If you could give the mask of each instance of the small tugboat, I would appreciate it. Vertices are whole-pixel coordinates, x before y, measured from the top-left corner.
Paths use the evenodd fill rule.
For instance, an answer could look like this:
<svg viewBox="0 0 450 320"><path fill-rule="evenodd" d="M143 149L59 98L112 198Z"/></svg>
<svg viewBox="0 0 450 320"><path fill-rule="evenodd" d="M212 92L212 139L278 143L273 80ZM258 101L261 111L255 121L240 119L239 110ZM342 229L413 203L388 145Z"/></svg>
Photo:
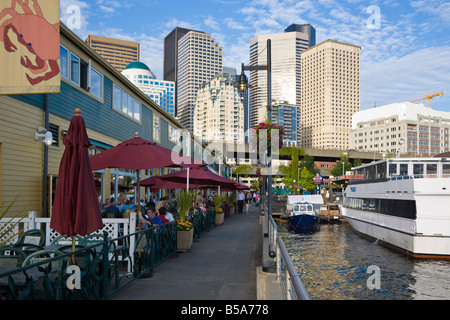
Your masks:
<svg viewBox="0 0 450 320"><path fill-rule="evenodd" d="M288 229L296 231L309 230L313 230L317 228L318 217L315 212L313 208L313 204L308 202L297 202L292 207L292 211L288 214L287 218L288 222Z"/></svg>

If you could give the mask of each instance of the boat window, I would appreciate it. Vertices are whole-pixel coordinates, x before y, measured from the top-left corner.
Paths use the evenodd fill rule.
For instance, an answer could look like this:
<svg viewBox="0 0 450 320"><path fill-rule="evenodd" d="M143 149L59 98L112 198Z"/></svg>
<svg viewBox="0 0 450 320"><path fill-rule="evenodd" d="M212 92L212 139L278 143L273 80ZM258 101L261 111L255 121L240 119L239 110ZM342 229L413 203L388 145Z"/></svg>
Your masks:
<svg viewBox="0 0 450 320"><path fill-rule="evenodd" d="M390 163L389 166L389 175L392 176L397 175L397 164L395 163Z"/></svg>
<svg viewBox="0 0 450 320"><path fill-rule="evenodd" d="M313 211L313 208L310 204L307 208L307 211Z"/></svg>
<svg viewBox="0 0 450 320"><path fill-rule="evenodd" d="M443 164L442 173L443 177L450 177L450 164L446 163Z"/></svg>
<svg viewBox="0 0 450 320"><path fill-rule="evenodd" d="M294 207L294 211L299 211L299 206L297 205L295 206Z"/></svg>
<svg viewBox="0 0 450 320"><path fill-rule="evenodd" d="M431 165L430 163L426 165L426 173L428 178L436 178L437 176L437 164L432 163Z"/></svg>
<svg viewBox="0 0 450 320"><path fill-rule="evenodd" d="M386 163L381 163L376 166L376 179L384 179L386 176Z"/></svg>
<svg viewBox="0 0 450 320"><path fill-rule="evenodd" d="M302 205L300 207L300 211L306 211L306 206Z"/></svg>
<svg viewBox="0 0 450 320"><path fill-rule="evenodd" d="M400 164L400 173L398 174L403 175L408 175L408 164Z"/></svg>
<svg viewBox="0 0 450 320"><path fill-rule="evenodd" d="M419 164L415 163L417 164L413 164L413 173L415 177L418 177L423 176L424 172L424 166L423 164Z"/></svg>

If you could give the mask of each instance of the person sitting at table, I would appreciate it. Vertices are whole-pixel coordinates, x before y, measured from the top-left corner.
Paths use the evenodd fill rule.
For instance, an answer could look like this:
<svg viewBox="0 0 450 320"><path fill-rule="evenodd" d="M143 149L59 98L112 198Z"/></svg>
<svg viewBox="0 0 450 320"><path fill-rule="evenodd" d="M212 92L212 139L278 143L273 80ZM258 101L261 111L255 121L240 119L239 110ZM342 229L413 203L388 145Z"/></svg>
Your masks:
<svg viewBox="0 0 450 320"><path fill-rule="evenodd" d="M157 215L162 221L162 223L166 223L170 222L168 218L167 220L166 214L167 212L165 207L161 207L158 211L157 209L158 215Z"/></svg>
<svg viewBox="0 0 450 320"><path fill-rule="evenodd" d="M121 211L124 211L128 209L133 209L133 205L132 207L129 201L130 200L125 200L121 208Z"/></svg>
<svg viewBox="0 0 450 320"><path fill-rule="evenodd" d="M111 202L106 208L103 213L104 213L105 218L108 215L113 215L115 219L116 218L120 218L121 216L119 208L117 207L115 202Z"/></svg>
<svg viewBox="0 0 450 320"><path fill-rule="evenodd" d="M157 217L153 208L148 208L147 210L147 214L143 221L142 222L144 223L144 227L147 229L154 225L161 225L162 223L162 222L161 218Z"/></svg>
<svg viewBox="0 0 450 320"><path fill-rule="evenodd" d="M161 214L161 209L164 213L165 211L164 215L166 219L170 222L173 222L174 220L173 214L168 211L167 209L163 208L161 208L160 211Z"/></svg>
<svg viewBox="0 0 450 320"><path fill-rule="evenodd" d="M193 201L191 206L190 206L188 211L188 215L191 215L195 213L197 209L197 206L195 201Z"/></svg>

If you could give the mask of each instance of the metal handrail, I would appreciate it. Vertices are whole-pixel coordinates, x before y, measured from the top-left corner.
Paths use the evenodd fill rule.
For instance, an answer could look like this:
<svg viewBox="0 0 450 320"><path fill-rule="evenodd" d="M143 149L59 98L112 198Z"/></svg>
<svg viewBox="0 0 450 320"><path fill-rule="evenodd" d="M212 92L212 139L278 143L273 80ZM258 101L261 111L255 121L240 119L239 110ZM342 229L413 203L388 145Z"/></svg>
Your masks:
<svg viewBox="0 0 450 320"><path fill-rule="evenodd" d="M283 240L279 237L277 237L277 277L284 286L283 294L285 300L311 300L311 299L305 288L297 271L284 245Z"/></svg>

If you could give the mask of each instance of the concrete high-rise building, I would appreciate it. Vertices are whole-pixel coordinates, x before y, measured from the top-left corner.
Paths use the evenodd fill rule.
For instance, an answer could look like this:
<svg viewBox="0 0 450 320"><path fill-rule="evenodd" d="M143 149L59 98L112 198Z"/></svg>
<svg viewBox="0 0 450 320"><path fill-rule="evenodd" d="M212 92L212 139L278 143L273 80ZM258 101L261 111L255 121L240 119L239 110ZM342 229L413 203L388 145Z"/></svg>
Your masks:
<svg viewBox="0 0 450 320"><path fill-rule="evenodd" d="M316 41L310 38L313 34L314 38L316 33L292 31L282 33L257 36L250 41L250 66L260 65L267 65L267 40L271 39L271 75L272 79L271 84L271 95L273 101L285 101L287 104L300 106L301 100L301 52L309 48L309 44ZM253 128L259 123L261 112L265 113L267 118L267 71L250 71L250 83L251 87L249 97L249 127Z"/></svg>
<svg viewBox="0 0 450 320"><path fill-rule="evenodd" d="M163 67L163 79L167 81L174 81L176 87L177 81L178 57L178 41L185 35L190 31L196 31L194 30L179 27L175 27L164 39L164 44ZM177 109L178 102L177 99L178 95L177 93L177 89L175 86L175 108ZM195 32L202 33L201 31L197 31ZM175 114L177 114L177 110L175 110Z"/></svg>
<svg viewBox="0 0 450 320"><path fill-rule="evenodd" d="M177 119L188 129L193 133L194 111L197 95L197 91L203 84L208 82L218 74L222 72L223 62L223 49L209 34L193 31L189 31L178 41L178 59L177 82Z"/></svg>
<svg viewBox="0 0 450 320"><path fill-rule="evenodd" d="M136 42L103 37L94 35L89 35L86 40L86 43L92 48L103 58L113 66L119 71L123 70L131 63L140 60L140 44Z"/></svg>
<svg viewBox="0 0 450 320"><path fill-rule="evenodd" d="M198 90L194 114L194 135L206 143L214 142L227 143L244 143L244 112L241 93L235 86L235 82L228 79L220 74L204 85Z"/></svg>
<svg viewBox="0 0 450 320"><path fill-rule="evenodd" d="M395 155L399 149L401 154L407 154L411 156L433 156L440 153L449 152L450 112L438 111L427 107L423 104L405 103L396 103L378 107L362 110L354 114L352 118L352 130L350 140L350 148L359 151L380 152L384 152ZM400 144L402 138L404 143Z"/></svg>
<svg viewBox="0 0 450 320"><path fill-rule="evenodd" d="M126 67L121 73L132 82L148 96L161 107L173 117L175 116L175 82L171 81L158 80L148 66L141 62L133 62Z"/></svg>
<svg viewBox="0 0 450 320"><path fill-rule="evenodd" d="M352 121L352 115L360 110L360 55L361 47L354 45L332 40L327 40L301 53L302 66L301 75L302 79L301 94L302 98L301 109L302 137L302 146L306 147L324 149L336 149L345 150L349 148L349 139Z"/></svg>

